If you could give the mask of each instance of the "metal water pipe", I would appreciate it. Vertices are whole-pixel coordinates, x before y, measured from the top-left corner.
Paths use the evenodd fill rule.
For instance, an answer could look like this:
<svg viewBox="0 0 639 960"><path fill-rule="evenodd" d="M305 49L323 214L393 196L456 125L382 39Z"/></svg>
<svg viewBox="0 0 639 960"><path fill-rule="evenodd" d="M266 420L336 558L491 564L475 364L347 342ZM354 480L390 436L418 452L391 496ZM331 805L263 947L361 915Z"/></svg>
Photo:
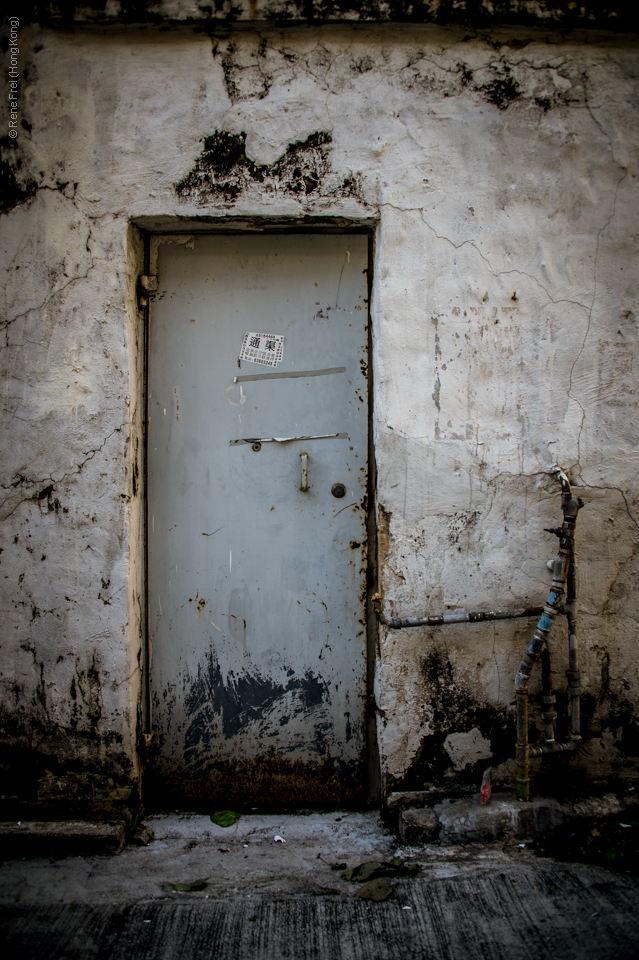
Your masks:
<svg viewBox="0 0 639 960"><path fill-rule="evenodd" d="M517 713L516 780L517 799L528 800L530 793L530 758L546 754L569 752L577 749L581 740L580 729L580 694L578 661L576 601L576 568L574 556L574 543L577 514L583 503L580 498L573 496L568 476L558 466L551 471L562 484L563 527L546 531L559 536L559 551L553 565L553 579L548 600L515 679ZM555 618L560 611L564 611L568 619L569 637L569 667L567 674L571 699L571 736L568 742L556 743L554 730L555 712L555 696L552 690L549 635ZM531 748L529 744L528 723L528 690L531 671L542 653L542 699L546 738L545 744Z"/></svg>

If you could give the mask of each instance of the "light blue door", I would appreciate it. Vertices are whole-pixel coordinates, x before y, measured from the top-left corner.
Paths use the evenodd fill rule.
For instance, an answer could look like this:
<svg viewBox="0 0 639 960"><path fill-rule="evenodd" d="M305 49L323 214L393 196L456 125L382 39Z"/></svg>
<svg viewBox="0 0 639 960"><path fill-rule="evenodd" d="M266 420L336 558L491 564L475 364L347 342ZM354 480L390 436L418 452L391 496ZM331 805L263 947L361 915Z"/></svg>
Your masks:
<svg viewBox="0 0 639 960"><path fill-rule="evenodd" d="M354 799L362 789L363 771L366 638L365 627L367 451L368 240L362 235L261 235L154 237L151 269L158 274L158 289L150 308L148 380L148 576L152 729L159 734L160 752L153 772L155 788L169 797L272 804L329 803Z"/></svg>

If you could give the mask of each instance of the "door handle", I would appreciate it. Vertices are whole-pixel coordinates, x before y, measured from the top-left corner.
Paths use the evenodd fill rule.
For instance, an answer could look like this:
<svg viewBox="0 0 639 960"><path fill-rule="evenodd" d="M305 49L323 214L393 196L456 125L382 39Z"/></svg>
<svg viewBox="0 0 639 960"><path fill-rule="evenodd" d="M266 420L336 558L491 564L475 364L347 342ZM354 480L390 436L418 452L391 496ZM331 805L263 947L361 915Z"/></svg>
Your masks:
<svg viewBox="0 0 639 960"><path fill-rule="evenodd" d="M308 456L306 452L300 453L301 469L301 474L300 491L308 491Z"/></svg>

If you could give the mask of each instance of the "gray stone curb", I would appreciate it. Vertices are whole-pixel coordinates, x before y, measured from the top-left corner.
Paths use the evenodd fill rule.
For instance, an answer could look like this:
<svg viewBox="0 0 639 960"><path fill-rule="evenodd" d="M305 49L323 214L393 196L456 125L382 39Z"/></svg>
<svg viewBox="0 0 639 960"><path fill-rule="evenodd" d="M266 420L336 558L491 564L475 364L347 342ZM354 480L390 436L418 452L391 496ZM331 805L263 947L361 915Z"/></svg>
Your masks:
<svg viewBox="0 0 639 960"><path fill-rule="evenodd" d="M552 799L539 798L525 803L518 801L514 796L494 794L486 805L481 806L478 794L470 800L444 801L431 807L402 806L400 801L395 803L398 810L398 833L401 841L410 844L428 843L438 840L444 844L482 843L497 841L528 841L551 830L582 818L602 818L620 815L639 804L639 798L629 797L621 799L612 794L599 798L592 798L575 803L562 804Z"/></svg>
<svg viewBox="0 0 639 960"><path fill-rule="evenodd" d="M82 821L21 821L21 822L0 822L0 860L40 857L89 856L99 854L119 854L123 848L126 832L125 821L107 823Z"/></svg>

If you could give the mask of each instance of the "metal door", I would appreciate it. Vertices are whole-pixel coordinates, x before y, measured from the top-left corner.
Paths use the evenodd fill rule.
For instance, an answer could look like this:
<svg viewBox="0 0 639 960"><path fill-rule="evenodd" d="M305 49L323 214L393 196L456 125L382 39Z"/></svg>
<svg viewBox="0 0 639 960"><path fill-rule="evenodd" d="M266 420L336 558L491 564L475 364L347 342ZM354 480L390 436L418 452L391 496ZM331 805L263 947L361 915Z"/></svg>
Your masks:
<svg viewBox="0 0 639 960"><path fill-rule="evenodd" d="M148 371L148 603L152 729L159 734L159 752L152 767L155 786L169 797L269 804L331 803L353 799L361 792L363 772L366 641L365 623L367 448L368 240L363 235L311 235L201 236L152 239L152 269L157 269L158 289L150 308ZM238 360L242 349L255 359Z"/></svg>

